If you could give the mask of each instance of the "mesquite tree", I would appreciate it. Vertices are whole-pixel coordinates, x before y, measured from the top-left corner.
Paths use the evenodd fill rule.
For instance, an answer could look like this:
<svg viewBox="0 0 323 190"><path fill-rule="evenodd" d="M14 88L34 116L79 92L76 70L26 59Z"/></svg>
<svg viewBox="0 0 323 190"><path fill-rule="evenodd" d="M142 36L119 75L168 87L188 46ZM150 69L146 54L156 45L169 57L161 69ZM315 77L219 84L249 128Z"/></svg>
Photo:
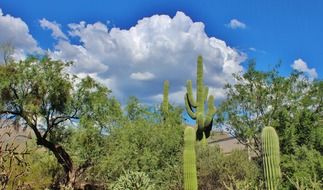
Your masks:
<svg viewBox="0 0 323 190"><path fill-rule="evenodd" d="M257 71L255 62L251 61L247 69L244 73L238 73L233 76L237 82L234 84L228 84L225 86L226 94L226 100L222 102L217 111L217 124L228 129L232 136L236 137L239 142L245 145L255 154L260 158L261 152L261 148L260 133L265 126L271 126L275 128L280 138L281 150L281 154L294 154L298 147L305 145L322 151L320 143L322 137L321 133L322 129L319 119L322 118L323 98L323 84L322 80L308 80L304 74L294 71L290 75L285 77L280 75L278 71L279 65L268 71Z"/></svg>
<svg viewBox="0 0 323 190"><path fill-rule="evenodd" d="M110 90L97 83L92 78L88 77L77 82L76 77L66 72L67 67L71 64L60 61L54 61L45 56L41 58L31 57L17 63L12 62L0 65L0 118L14 119L23 126L31 128L34 133L37 144L43 146L53 153L59 163L63 168L66 174L64 183L73 185L70 181L74 181L75 173L78 169L74 166L69 153L60 144L61 139L56 135L70 122L81 121L76 124L89 123L93 126L97 126L103 128L110 120L109 114L111 108L108 97ZM84 165L78 166L83 169L89 167L90 161L85 161Z"/></svg>

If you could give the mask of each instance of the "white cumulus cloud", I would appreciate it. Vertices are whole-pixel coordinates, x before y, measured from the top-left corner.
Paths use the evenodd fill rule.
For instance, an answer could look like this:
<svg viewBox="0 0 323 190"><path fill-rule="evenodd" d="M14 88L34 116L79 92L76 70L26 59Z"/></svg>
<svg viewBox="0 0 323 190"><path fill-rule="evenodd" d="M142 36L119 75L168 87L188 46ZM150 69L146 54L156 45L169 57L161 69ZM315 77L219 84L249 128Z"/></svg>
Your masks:
<svg viewBox="0 0 323 190"><path fill-rule="evenodd" d="M62 39L67 39L67 37L62 31L60 27L60 25L55 22L51 22L47 20L44 18L40 20L39 19L40 24L43 29L47 29L52 30L52 36L57 39L61 38Z"/></svg>
<svg viewBox="0 0 323 190"><path fill-rule="evenodd" d="M291 65L293 69L297 70L298 71L304 72L306 74L311 78L309 79L314 79L318 77L318 75L315 68L311 68L311 69L309 68L306 62L299 58L300 59L295 60L293 64Z"/></svg>
<svg viewBox="0 0 323 190"><path fill-rule="evenodd" d="M239 64L246 59L245 55L237 50L228 46L224 41L213 37L209 37L205 32L203 22L195 22L188 16L181 12L177 12L175 16L171 17L167 15L155 15L141 19L135 25L128 29L121 29L116 27L110 28L105 24L100 22L91 23L89 24L83 21L76 23L72 23L68 25L69 29L68 33L71 40L66 40L58 39L54 49L49 54L57 59L70 60L75 62L72 71L77 74L81 73L86 74L95 75L95 78L101 81L107 81L112 86L113 93L117 92L118 98L123 102L129 95L134 95L147 102L154 102L162 91L162 81L166 79L170 81L170 100L179 103L183 103L183 97L175 98L171 95L176 95L185 93L183 89L188 79L196 80L196 61L198 55L202 55L204 60L205 84L211 87L210 92L218 92L216 98L224 98L223 85L228 82L233 82L232 73L242 71L242 66Z"/></svg>
<svg viewBox="0 0 323 190"><path fill-rule="evenodd" d="M130 78L137 80L149 80L154 78L155 77L153 73L147 72L135 72L137 73L132 73L130 76Z"/></svg>
<svg viewBox="0 0 323 190"><path fill-rule="evenodd" d="M13 55L14 59L20 59L24 58L26 54L27 54L38 52L42 50L38 47L36 40L32 37L32 36L29 31L29 29L26 23L20 18L15 17L8 14L4 14L2 10L0 8L0 44L9 44L16 49Z"/></svg>
<svg viewBox="0 0 323 190"><path fill-rule="evenodd" d="M116 97L123 102L131 95L135 95L146 103L154 103L159 102L162 92L163 80L170 80L170 101L176 103L183 103L186 80L191 79L195 86L196 76L196 61L198 55L203 55L205 84L210 87L210 92L218 99L223 99L225 95L223 84L235 82L231 74L242 71L241 63L246 59L246 55L227 45L225 41L205 34L203 22L196 22L182 12L177 12L173 18L167 15L155 15L141 19L133 26L128 29L122 29L115 27L109 28L106 24L99 22L91 23L81 22L68 24L68 32L64 34L59 23L49 21L44 18L39 21L42 28L52 30L52 36L56 41L53 49L47 51L52 58L75 62L70 72L80 76L91 76L111 89ZM3 13L0 8L0 43L11 43L15 49L15 58L20 59L29 54L44 51L38 47L37 42L30 33L27 25L22 19Z"/></svg>
<svg viewBox="0 0 323 190"><path fill-rule="evenodd" d="M228 27L232 29L237 29L241 28L239 29L244 29L246 28L246 24L236 19L231 19L229 23L227 24L227 28Z"/></svg>

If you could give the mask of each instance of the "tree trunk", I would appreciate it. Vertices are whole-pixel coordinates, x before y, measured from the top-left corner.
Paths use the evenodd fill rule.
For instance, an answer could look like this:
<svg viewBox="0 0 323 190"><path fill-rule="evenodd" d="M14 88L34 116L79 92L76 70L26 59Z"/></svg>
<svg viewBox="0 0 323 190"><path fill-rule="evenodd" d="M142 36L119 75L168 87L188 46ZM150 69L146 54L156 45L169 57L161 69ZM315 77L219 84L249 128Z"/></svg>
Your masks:
<svg viewBox="0 0 323 190"><path fill-rule="evenodd" d="M65 185L71 185L73 188L74 184L70 183L72 182L71 179L73 179L74 176L72 159L70 158L69 154L65 151L63 147L57 144L55 144L43 138L37 138L37 144L45 147L51 151L55 156L58 162L63 168L66 176L65 177L66 180L64 182Z"/></svg>

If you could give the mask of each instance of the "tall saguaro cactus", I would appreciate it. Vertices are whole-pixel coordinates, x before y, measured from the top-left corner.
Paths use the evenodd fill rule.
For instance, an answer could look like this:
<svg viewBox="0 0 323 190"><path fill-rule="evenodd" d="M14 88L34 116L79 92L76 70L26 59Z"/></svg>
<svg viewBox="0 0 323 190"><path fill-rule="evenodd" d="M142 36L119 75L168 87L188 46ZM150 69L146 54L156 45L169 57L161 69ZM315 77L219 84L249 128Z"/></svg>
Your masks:
<svg viewBox="0 0 323 190"><path fill-rule="evenodd" d="M214 98L211 94L208 98L208 87L203 85L203 63L202 56L198 56L197 67L197 83L196 81L197 86L196 101L193 97L192 86L192 81L190 80L187 81L187 92L185 96L185 106L187 111L189 115L192 119L196 120L197 125L196 138L200 141L203 137L204 134L206 138L210 136L210 132L212 128L213 120L214 114L215 116ZM204 113L205 111L204 105L206 101L207 99L208 105L208 110L206 114Z"/></svg>
<svg viewBox="0 0 323 190"><path fill-rule="evenodd" d="M262 139L263 158L263 162L265 181L266 186L267 190L276 190L278 187L281 176L280 166L280 162L279 141L278 136L274 128L272 127L265 127L262 131L261 139Z"/></svg>
<svg viewBox="0 0 323 190"><path fill-rule="evenodd" d="M195 129L192 127L186 127L184 133L184 150L183 154L184 168L183 166L184 172L184 189L187 190L197 190L198 184L197 186L197 181L196 162L195 143L196 139L195 134Z"/></svg>
<svg viewBox="0 0 323 190"><path fill-rule="evenodd" d="M162 113L164 118L165 120L165 118L168 113L168 108L169 104L168 100L169 86L169 81L167 80L164 81L163 90L163 99L162 106L161 110L162 108Z"/></svg>

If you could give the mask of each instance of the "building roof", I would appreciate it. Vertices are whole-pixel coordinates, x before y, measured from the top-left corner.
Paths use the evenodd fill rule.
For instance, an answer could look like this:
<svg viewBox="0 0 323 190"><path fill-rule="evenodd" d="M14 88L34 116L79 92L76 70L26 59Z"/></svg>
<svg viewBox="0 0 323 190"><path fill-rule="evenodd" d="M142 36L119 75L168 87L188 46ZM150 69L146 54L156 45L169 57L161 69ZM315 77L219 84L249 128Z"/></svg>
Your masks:
<svg viewBox="0 0 323 190"><path fill-rule="evenodd" d="M244 150L245 148L245 146L240 143L237 139L224 132L213 132L211 136L208 139L208 144L211 145L219 145L220 149L224 152L222 153L229 153L233 151L234 150Z"/></svg>

